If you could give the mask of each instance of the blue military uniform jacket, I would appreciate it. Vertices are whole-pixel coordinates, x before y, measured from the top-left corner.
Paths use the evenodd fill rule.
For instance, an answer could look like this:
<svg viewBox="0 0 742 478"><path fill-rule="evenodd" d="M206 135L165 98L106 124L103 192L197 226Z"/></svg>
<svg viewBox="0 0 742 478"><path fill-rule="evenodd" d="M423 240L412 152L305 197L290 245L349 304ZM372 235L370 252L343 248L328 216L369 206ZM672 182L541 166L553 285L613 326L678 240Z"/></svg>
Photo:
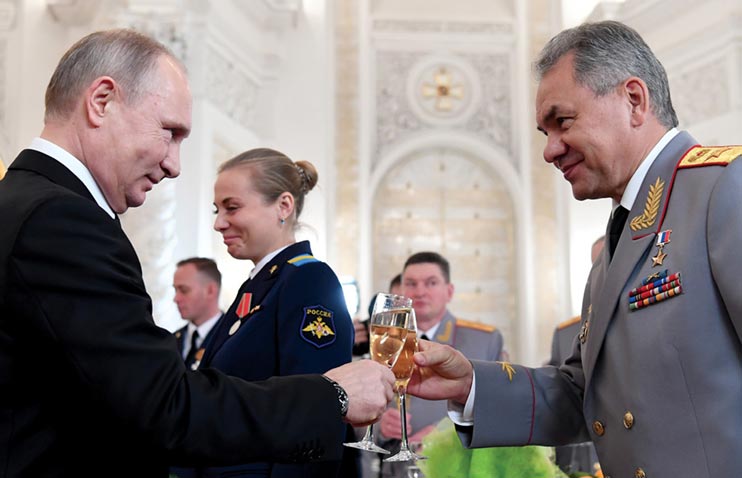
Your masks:
<svg viewBox="0 0 742 478"><path fill-rule="evenodd" d="M538 368L473 362L477 378L473 428L461 428L462 438L470 446L534 444L560 444L591 439L595 444L605 476L658 478L740 476L742 462L742 289L740 285L742 230L742 147L700 148L689 134L681 132L663 149L648 170L611 261L607 247L593 266L583 299L581 332L571 355L561 367Z"/></svg>
<svg viewBox="0 0 742 478"><path fill-rule="evenodd" d="M270 377L309 373L322 373L350 361L354 335L354 330L339 281L330 267L312 256L309 242L303 241L289 246L265 265L254 278L247 281L242 285L234 302L213 332L213 336L201 361L200 368L214 367L230 375L252 381L263 380ZM270 463L254 463L226 469L205 471L202 476L264 476L273 478L282 477L332 477L337 471L339 462L299 465L287 465Z"/></svg>

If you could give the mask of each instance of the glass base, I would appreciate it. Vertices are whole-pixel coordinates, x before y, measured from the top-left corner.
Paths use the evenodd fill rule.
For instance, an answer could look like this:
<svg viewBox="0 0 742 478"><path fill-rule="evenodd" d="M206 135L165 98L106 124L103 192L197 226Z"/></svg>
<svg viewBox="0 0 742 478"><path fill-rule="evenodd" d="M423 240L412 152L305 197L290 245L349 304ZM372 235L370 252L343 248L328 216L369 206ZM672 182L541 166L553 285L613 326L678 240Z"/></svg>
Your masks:
<svg viewBox="0 0 742 478"><path fill-rule="evenodd" d="M391 454L391 452L385 449L380 447L371 441L358 441L360 442L343 443L344 446L358 449L366 451L379 453L386 454Z"/></svg>
<svg viewBox="0 0 742 478"><path fill-rule="evenodd" d="M413 461L424 460L428 458L425 456L419 455L409 450L401 450L396 454L383 460L385 462L400 462Z"/></svg>

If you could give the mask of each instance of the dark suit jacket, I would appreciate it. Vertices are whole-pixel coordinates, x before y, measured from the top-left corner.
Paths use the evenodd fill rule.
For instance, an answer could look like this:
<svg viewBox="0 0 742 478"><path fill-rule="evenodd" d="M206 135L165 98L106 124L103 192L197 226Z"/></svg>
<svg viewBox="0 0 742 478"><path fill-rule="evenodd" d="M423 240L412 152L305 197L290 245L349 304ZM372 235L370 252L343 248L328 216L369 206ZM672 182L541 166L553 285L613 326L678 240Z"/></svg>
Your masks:
<svg viewBox="0 0 742 478"><path fill-rule="evenodd" d="M303 241L291 245L278 254L262 268L256 276L242 285L234 302L214 331L213 337L204 355L201 366L208 366L247 380L264 380L270 377L306 373L320 373L351 361L354 330L340 283L329 266L313 257L309 242ZM279 464L262 462L219 470L207 470L203 476L241 477L245 476L327 478L336 476L340 463L316 463L300 465ZM324 324L321 330L316 329L319 323ZM249 294L249 306L245 294ZM242 319L237 316L246 312Z"/></svg>
<svg viewBox="0 0 742 478"><path fill-rule="evenodd" d="M187 372L172 334L154 324L136 253L118 224L96 204L83 184L61 164L41 153L25 150L19 155L0 184L0 398L0 477L167 477L167 463L197 464L201 463L228 464L265 459L291 462L317 458L337 460L341 455L342 430L336 391L319 375L276 379L250 384L213 370Z"/></svg>

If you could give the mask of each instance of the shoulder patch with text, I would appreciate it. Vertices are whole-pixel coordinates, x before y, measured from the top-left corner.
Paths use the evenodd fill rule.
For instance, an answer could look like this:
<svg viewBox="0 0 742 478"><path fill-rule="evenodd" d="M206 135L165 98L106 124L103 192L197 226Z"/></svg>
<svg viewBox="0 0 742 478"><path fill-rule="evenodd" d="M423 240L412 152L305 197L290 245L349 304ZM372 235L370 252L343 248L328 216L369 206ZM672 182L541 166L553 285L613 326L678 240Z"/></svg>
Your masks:
<svg viewBox="0 0 742 478"><path fill-rule="evenodd" d="M321 305L315 305L304 308L304 316L300 328L300 334L303 339L318 348L323 348L335 342L336 338L334 322L334 312Z"/></svg>

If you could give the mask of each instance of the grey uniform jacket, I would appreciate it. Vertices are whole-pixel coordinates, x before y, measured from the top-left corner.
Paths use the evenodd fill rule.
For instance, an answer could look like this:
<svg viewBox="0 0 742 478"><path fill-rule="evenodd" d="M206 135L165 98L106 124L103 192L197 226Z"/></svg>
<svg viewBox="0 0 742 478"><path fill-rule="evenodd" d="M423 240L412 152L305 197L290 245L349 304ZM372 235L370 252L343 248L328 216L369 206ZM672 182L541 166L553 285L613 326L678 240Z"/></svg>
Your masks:
<svg viewBox="0 0 742 478"><path fill-rule="evenodd" d="M475 363L477 382L473 427L460 428L462 439L469 446L515 445L532 443L553 445L593 439L606 477L686 477L701 478L742 476L742 287L739 275L742 271L742 160L729 161L741 153L740 148L706 150L693 147L697 142L682 131L661 152L644 179L611 262L606 249L592 269L583 300L581 340L576 341L572 356L560 367L530 368L489 363ZM631 311L629 293L651 275L665 272L680 273L682 292ZM661 248L656 245L663 232L672 230L669 242ZM677 167L682 156L688 167Z"/></svg>
<svg viewBox="0 0 742 478"><path fill-rule="evenodd" d="M595 473L600 467L595 449L591 442L582 443L562 446L555 448L555 462L565 473L584 472ZM573 344L580 332L581 320L580 315L559 324L555 329L552 339L552 350L548 365L559 366L571 355Z"/></svg>

